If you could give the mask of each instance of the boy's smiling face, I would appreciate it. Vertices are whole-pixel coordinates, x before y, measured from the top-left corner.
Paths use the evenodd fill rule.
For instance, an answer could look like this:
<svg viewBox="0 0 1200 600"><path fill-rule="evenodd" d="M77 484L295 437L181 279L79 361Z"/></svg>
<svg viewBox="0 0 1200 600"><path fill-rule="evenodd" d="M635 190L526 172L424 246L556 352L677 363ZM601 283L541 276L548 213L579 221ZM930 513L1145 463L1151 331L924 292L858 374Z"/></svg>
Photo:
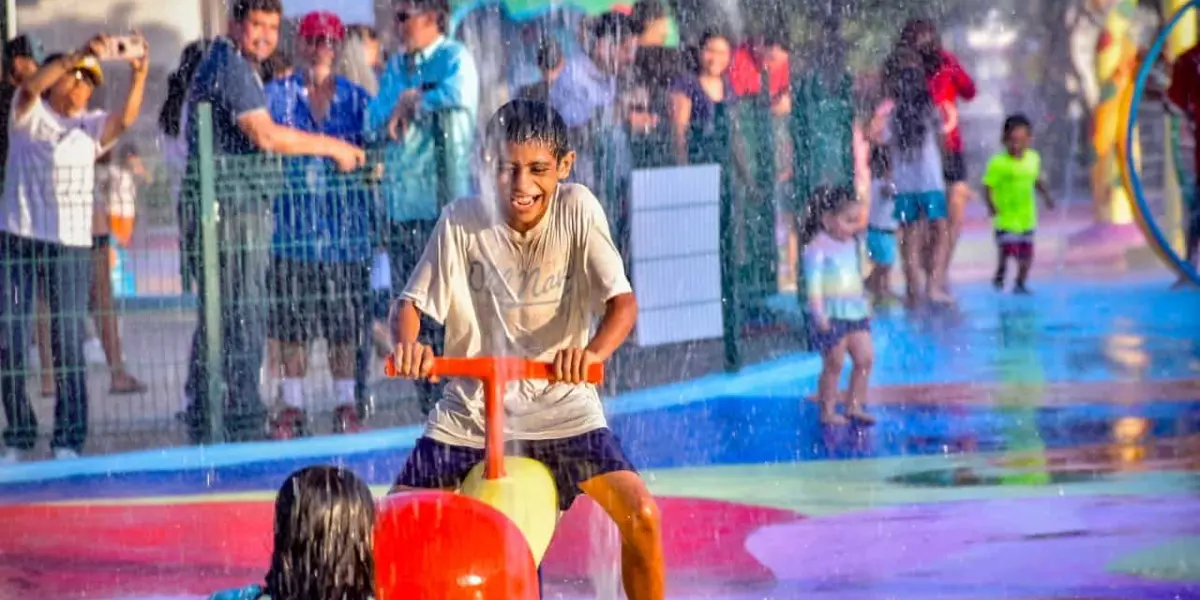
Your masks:
<svg viewBox="0 0 1200 600"><path fill-rule="evenodd" d="M512 142L501 145L505 152L498 158L497 171L497 199L503 205L508 225L518 232L525 232L537 225L545 214L560 182L569 177L575 158L574 152L569 152L557 160L549 144L536 141Z"/></svg>

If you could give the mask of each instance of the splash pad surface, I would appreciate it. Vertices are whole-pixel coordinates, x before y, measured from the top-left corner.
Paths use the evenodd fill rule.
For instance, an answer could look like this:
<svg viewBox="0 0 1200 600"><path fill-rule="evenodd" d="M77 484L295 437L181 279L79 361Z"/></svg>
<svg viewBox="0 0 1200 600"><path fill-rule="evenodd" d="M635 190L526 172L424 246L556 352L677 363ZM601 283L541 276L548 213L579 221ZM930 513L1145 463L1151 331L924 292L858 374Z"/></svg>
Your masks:
<svg viewBox="0 0 1200 600"><path fill-rule="evenodd" d="M871 402L881 424L871 429L824 429L816 424L814 404L800 399L813 392L814 358L797 356L735 376L719 376L613 399L611 424L662 503L671 598L1175 598L1200 594L1192 554L1200 533L1200 474L1200 316L1195 293L1167 293L1162 282L1045 284L1035 299L998 296L983 288L967 290L956 314L878 317L875 329L878 356ZM260 581L268 555L273 491L291 470L312 463L339 462L352 468L383 493L398 471L418 431L404 430L288 443L174 450L0 469L0 598L197 599L216 589ZM567 514L546 557L547 598L592 598L614 555L594 556L607 534L604 518L590 501L582 500Z"/></svg>

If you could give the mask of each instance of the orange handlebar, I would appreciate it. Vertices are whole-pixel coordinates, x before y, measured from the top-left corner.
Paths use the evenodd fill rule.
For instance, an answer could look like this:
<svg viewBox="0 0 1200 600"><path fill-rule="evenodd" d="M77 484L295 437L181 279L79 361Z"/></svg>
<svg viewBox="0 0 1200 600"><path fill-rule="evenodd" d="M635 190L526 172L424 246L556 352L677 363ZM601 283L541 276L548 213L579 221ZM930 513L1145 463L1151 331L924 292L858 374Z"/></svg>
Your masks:
<svg viewBox="0 0 1200 600"><path fill-rule="evenodd" d="M499 376L507 381L525 379L547 380L554 381L554 364L518 358L504 357L452 358L439 357L434 359L431 375L441 377L463 377L484 380ZM586 375L587 382L598 385L604 382L604 364L597 363L589 365ZM394 356L388 356L384 366L384 372L389 377L399 377L394 361Z"/></svg>
<svg viewBox="0 0 1200 600"><path fill-rule="evenodd" d="M555 380L554 364L511 357L439 358L434 358L431 375L442 377L463 377L477 379L483 383L485 399L485 439L486 457L484 478L497 479L504 477L504 413L502 400L508 381L526 379ZM587 383L602 384L604 377L604 364L599 363L588 366L586 376ZM385 360L384 371L388 377L398 377L393 355Z"/></svg>

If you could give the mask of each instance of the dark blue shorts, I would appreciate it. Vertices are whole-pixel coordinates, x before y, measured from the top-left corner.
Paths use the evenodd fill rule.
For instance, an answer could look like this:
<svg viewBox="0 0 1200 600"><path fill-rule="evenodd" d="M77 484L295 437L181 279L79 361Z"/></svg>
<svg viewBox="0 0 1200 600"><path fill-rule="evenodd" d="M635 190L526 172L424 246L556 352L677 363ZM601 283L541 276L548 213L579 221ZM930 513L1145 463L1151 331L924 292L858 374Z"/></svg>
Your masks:
<svg viewBox="0 0 1200 600"><path fill-rule="evenodd" d="M528 440L510 443L507 454L532 458L546 465L554 477L558 491L560 510L568 510L581 491L580 484L600 475L622 471L638 472L622 451L619 439L606 427L572 437L553 440ZM459 487L470 470L485 459L484 449L445 444L423 436L418 440L396 482L397 486L425 489L451 489Z"/></svg>
<svg viewBox="0 0 1200 600"><path fill-rule="evenodd" d="M830 328L826 331L819 331L814 322L810 317L808 327L809 339L814 351L823 354L834 348L844 338L853 333L861 331L870 331L870 319L850 320L830 319Z"/></svg>

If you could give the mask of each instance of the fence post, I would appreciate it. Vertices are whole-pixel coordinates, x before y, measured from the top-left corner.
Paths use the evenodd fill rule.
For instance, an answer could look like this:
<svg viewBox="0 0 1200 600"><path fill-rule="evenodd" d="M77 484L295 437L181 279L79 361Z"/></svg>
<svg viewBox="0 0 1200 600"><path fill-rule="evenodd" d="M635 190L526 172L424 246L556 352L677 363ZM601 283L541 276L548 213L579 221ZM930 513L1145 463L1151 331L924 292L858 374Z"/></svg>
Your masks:
<svg viewBox="0 0 1200 600"><path fill-rule="evenodd" d="M218 242L219 207L216 200L215 183L215 156L212 123L212 111L210 103L200 103L198 114L199 147L198 166L200 190L201 287L203 312L199 317L204 321L206 355L192 359L205 361L206 381L199 384L205 385L208 411L206 441L211 444L224 442L224 409L225 399L223 375L221 313L220 268Z"/></svg>
<svg viewBox="0 0 1200 600"><path fill-rule="evenodd" d="M435 160L436 194L439 210L456 200L452 196L454 187L450 180L450 168L451 160L448 154L451 150L451 146L448 142L448 134L446 112L438 111L433 116L434 155Z"/></svg>
<svg viewBox="0 0 1200 600"><path fill-rule="evenodd" d="M739 216L735 200L734 186L735 174L732 159L731 139L733 117L724 103L716 107L716 123L717 139L725 141L720 147L721 154L718 163L720 167L720 239L721 273L724 361L725 372L734 373L740 370L742 363L740 340L742 320L739 284L740 255L738 246Z"/></svg>

